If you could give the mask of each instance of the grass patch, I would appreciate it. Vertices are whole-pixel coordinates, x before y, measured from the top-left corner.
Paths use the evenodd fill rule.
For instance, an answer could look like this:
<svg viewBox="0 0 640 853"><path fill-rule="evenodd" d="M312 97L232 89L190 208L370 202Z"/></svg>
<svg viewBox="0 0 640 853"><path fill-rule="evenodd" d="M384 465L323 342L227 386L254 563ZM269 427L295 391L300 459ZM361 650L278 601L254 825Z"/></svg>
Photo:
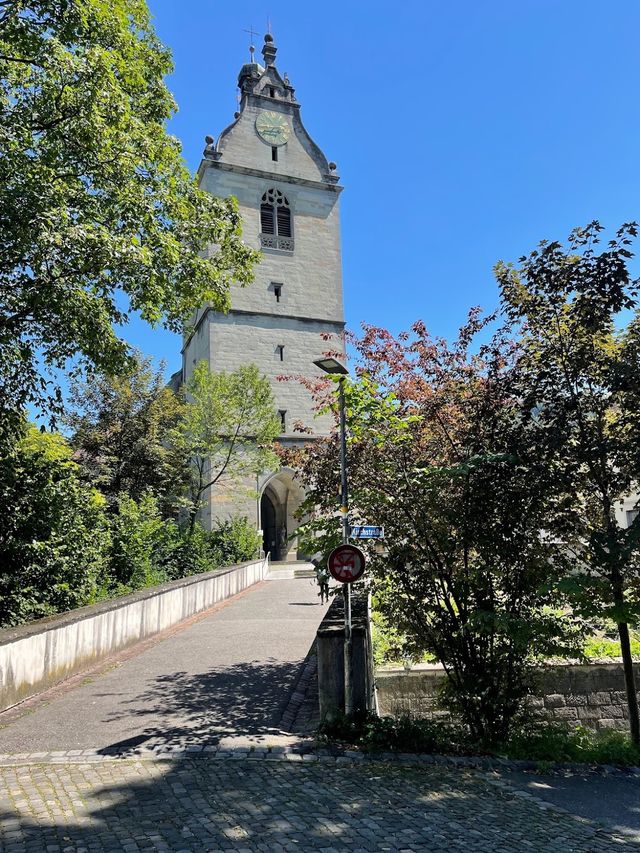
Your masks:
<svg viewBox="0 0 640 853"><path fill-rule="evenodd" d="M620 642L614 639L606 637L598 637L594 636L587 639L584 648L584 654L588 659L611 658L617 658L621 657L621 653ZM636 637L631 639L631 651L634 659L640 660L640 639Z"/></svg>
<svg viewBox="0 0 640 853"><path fill-rule="evenodd" d="M452 723L409 717L381 717L368 713L339 718L320 727L318 734L321 740L355 746L367 752L393 751L423 754L480 755L537 761L542 765L558 762L572 762L621 766L640 766L640 748L634 745L626 733L611 730L596 732L580 727L571 728L558 724L537 723L515 730L506 743L490 745L474 742L462 727Z"/></svg>

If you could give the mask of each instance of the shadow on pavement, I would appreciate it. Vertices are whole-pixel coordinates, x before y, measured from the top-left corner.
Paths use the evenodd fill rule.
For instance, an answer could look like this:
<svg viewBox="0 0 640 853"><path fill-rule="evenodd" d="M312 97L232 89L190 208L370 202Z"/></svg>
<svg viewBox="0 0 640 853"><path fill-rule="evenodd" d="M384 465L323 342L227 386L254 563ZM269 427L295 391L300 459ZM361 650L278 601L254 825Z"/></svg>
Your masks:
<svg viewBox="0 0 640 853"><path fill-rule="evenodd" d="M16 800L16 812L0 807L0 838L9 831L11 852L153 850L180 851L309 851L324 850L411 851L528 850L543 851L559 850L609 853L616 845L608 838L597 838L593 828L541 810L533 802L520 800L487 785L480 776L451 770L384 766L326 766L243 760L186 760L128 761L116 760L88 766L31 766L28 784L30 803ZM52 813L45 804L61 803Z"/></svg>
<svg viewBox="0 0 640 853"><path fill-rule="evenodd" d="M163 744L182 745L197 743L216 744L224 736L280 733L279 723L293 689L297 683L303 662L295 665L271 660L237 664L193 675L180 671L159 676L151 686L131 699L121 701L117 709L106 716L105 723L128 719L137 729L141 723L145 727L135 736L109 744L105 751L139 747L152 748Z"/></svg>

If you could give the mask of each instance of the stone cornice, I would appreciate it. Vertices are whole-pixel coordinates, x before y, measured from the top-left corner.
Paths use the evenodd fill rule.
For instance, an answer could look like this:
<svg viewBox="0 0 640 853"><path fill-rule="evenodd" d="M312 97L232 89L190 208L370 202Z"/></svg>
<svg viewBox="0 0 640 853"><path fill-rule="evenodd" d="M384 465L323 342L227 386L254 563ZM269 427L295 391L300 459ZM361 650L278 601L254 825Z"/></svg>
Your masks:
<svg viewBox="0 0 640 853"><path fill-rule="evenodd" d="M201 162L197 172L198 179L201 180L205 170L211 168L238 174L254 176L265 180L293 184L328 191L338 194L342 192L343 187L337 184L321 181L315 181L308 179L289 175L279 174L253 168L221 162L220 160L213 160L205 157Z"/></svg>
<svg viewBox="0 0 640 853"><path fill-rule="evenodd" d="M223 317L237 315L244 316L265 317L279 319L299 321L306 323L337 327L339 331L343 331L345 327L345 322L340 320L333 320L326 318L311 317L302 315L288 314L274 314L273 312L239 309L231 309L226 313L218 312L208 306L200 315L184 341L181 351L183 354L189 345L193 337L210 313L219 314Z"/></svg>

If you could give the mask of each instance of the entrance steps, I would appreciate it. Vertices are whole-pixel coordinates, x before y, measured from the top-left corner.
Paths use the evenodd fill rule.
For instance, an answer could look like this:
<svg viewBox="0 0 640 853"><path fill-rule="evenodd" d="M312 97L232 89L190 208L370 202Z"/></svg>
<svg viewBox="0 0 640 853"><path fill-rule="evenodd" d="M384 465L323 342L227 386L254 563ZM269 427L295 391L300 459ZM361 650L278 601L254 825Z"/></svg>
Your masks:
<svg viewBox="0 0 640 853"><path fill-rule="evenodd" d="M269 565L269 572L267 579L316 578L315 570L312 563L305 561L271 561Z"/></svg>

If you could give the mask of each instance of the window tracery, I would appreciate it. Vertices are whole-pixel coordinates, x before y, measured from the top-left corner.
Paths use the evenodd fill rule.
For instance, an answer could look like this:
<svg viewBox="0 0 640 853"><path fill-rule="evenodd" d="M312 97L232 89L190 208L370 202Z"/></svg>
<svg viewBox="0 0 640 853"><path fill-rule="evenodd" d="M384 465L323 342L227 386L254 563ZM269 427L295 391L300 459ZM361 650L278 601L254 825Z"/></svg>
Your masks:
<svg viewBox="0 0 640 853"><path fill-rule="evenodd" d="M270 188L262 196L260 209L261 241L262 247L279 249L287 251L293 251L292 215L289 201L281 191L275 188Z"/></svg>

